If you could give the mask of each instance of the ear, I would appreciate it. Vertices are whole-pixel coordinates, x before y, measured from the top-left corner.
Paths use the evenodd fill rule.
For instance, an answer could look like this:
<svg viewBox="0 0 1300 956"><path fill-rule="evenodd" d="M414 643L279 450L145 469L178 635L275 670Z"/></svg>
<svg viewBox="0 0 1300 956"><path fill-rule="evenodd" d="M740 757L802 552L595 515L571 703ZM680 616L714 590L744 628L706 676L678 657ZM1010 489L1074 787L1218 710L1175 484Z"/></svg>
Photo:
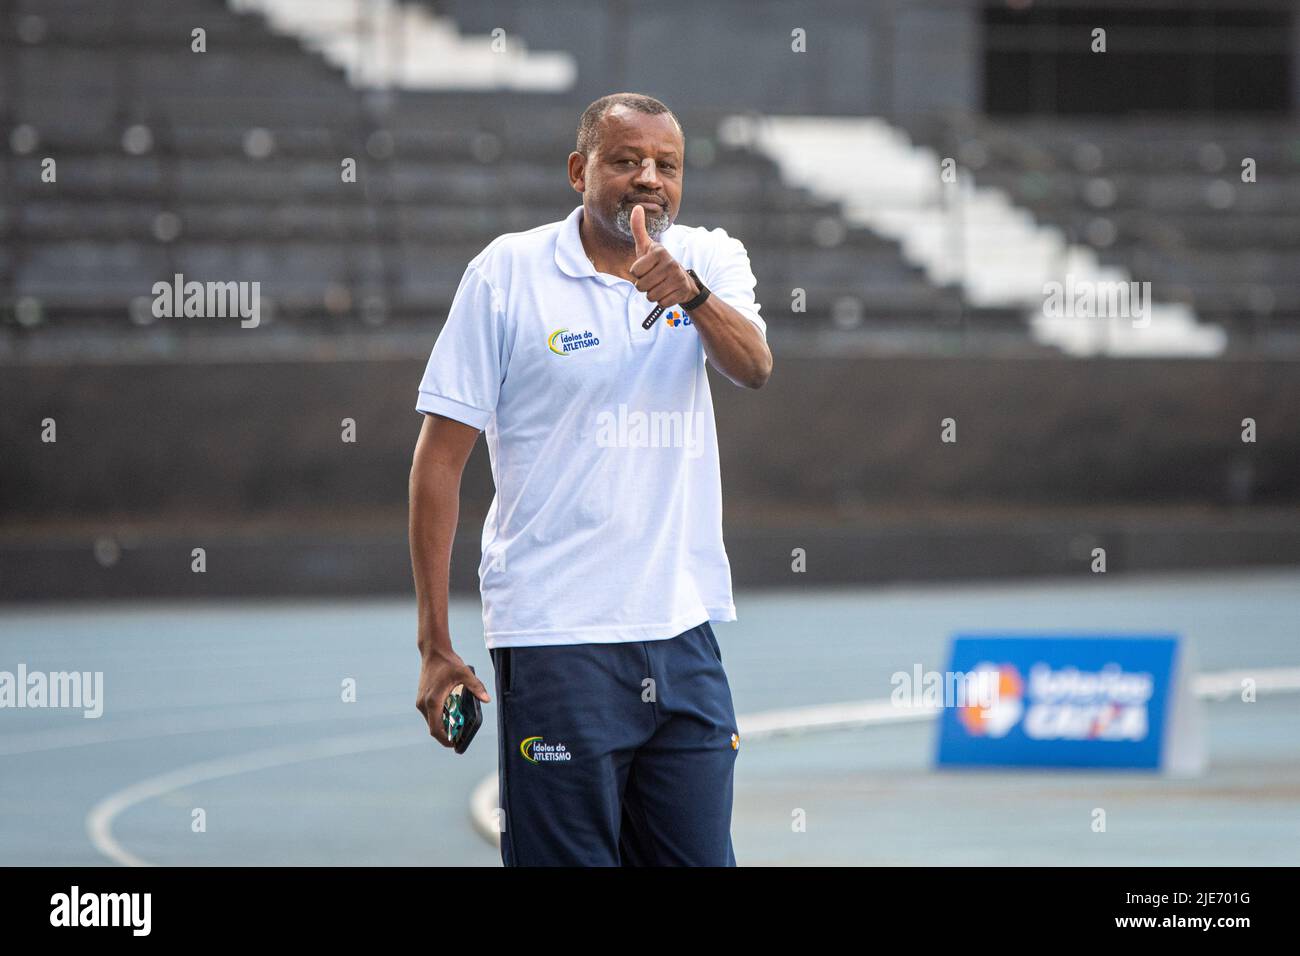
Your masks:
<svg viewBox="0 0 1300 956"><path fill-rule="evenodd" d="M586 162L585 157L580 153L575 151L570 153L567 162L567 170L571 186L576 192L583 193L585 189L585 170Z"/></svg>

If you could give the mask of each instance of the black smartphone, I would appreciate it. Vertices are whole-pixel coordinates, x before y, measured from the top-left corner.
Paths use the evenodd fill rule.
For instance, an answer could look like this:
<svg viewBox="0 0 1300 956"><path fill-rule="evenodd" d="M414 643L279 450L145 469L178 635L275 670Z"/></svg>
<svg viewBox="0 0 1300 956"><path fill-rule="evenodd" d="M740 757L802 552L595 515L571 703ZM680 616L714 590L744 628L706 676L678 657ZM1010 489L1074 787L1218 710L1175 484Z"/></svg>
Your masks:
<svg viewBox="0 0 1300 956"><path fill-rule="evenodd" d="M480 703L474 694L466 690L465 685L461 684L455 686L445 699L442 714L444 729L457 754L464 754L482 723L482 715ZM468 667L472 673L476 673L472 665Z"/></svg>

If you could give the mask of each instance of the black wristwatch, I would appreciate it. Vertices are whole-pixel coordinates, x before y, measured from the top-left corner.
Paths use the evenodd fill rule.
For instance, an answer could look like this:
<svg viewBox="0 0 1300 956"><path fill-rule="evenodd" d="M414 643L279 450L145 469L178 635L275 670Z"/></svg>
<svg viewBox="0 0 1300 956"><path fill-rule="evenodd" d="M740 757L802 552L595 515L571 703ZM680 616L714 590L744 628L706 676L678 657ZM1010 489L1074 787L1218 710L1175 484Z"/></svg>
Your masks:
<svg viewBox="0 0 1300 956"><path fill-rule="evenodd" d="M699 289L699 293L687 303L679 304L683 311L688 312L697 308L705 302L711 294L710 290L705 286L693 270L687 269L686 271ZM663 305L657 305L642 323L643 329L649 330L665 309Z"/></svg>
<svg viewBox="0 0 1300 956"><path fill-rule="evenodd" d="M699 290L698 295L693 298L688 302L682 303L680 307L686 312L690 312L702 305L710 296L711 292L698 277L694 270L686 269L687 273L693 280L696 284Z"/></svg>

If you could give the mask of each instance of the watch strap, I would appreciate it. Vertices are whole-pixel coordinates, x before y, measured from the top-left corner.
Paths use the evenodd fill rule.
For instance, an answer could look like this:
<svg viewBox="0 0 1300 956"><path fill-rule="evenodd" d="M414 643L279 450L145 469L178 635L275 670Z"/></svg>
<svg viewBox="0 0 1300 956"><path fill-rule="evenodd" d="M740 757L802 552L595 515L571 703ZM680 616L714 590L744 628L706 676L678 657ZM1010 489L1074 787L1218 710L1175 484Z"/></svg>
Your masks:
<svg viewBox="0 0 1300 956"><path fill-rule="evenodd" d="M699 290L699 294L686 303L681 303L680 307L685 311L689 312L697 308L705 302L710 296L711 292L703 283L693 269L686 269L687 273L696 284Z"/></svg>

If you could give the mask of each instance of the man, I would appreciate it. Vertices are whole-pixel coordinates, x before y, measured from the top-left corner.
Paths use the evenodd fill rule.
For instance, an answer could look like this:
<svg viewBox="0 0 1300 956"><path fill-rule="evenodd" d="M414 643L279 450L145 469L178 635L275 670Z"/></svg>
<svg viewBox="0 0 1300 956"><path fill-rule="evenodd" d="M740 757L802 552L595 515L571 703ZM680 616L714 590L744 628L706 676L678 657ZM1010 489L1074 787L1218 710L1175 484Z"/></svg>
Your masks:
<svg viewBox="0 0 1300 956"><path fill-rule="evenodd" d="M653 97L623 93L601 98L583 113L567 176L583 201L565 220L497 238L469 263L422 380L417 407L425 415L410 478L410 542L419 613L420 678L417 705L435 738L449 746L440 718L443 699L459 683L486 704L492 698L452 648L447 619L449 565L462 470L480 429L486 433L496 491L483 531L480 575L485 635L495 669L503 859L506 865L735 865L730 835L734 762L739 743L731 695L710 621L735 621L729 566L722 542L720 473L706 361L737 385L760 388L773 365L745 247L723 230L672 225L682 200L684 135L675 114Z"/></svg>

